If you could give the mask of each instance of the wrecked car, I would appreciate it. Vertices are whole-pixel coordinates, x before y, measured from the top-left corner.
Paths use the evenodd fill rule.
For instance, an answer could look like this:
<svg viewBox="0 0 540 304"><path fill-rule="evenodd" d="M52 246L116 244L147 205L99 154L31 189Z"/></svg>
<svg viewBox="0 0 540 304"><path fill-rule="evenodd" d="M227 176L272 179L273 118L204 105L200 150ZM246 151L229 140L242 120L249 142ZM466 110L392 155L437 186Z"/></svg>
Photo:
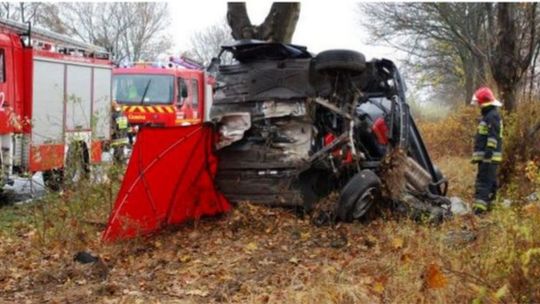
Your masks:
<svg viewBox="0 0 540 304"><path fill-rule="evenodd" d="M333 214L341 221L351 221L363 217L373 204L381 200L399 200L410 209L424 211L433 217L440 218L450 213L446 198L447 181L432 162L409 110L405 97L405 85L394 63L386 59L367 61L361 53L350 50L329 50L313 55L305 47L288 44L247 40L223 47L220 54L229 53L234 59L233 64L221 64L217 58L208 70L216 73L217 86L210 114L218 129L217 155L220 159L216 182L220 191L232 202L247 201L275 206L292 206L311 211L317 202L334 191L341 192ZM404 188L399 198L386 196L382 191L384 180L382 164L389 154L399 150L403 152Z"/></svg>

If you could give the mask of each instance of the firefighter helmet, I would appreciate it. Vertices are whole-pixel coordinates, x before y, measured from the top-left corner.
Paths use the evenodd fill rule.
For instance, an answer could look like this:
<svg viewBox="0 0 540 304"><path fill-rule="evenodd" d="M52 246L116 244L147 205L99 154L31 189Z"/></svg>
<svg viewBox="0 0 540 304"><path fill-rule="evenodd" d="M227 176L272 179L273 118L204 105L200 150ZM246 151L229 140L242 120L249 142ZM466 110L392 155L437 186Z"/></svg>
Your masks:
<svg viewBox="0 0 540 304"><path fill-rule="evenodd" d="M481 87L474 93L471 104L479 105L480 107L493 106L501 107L502 103L494 97L494 95L492 91L487 87Z"/></svg>

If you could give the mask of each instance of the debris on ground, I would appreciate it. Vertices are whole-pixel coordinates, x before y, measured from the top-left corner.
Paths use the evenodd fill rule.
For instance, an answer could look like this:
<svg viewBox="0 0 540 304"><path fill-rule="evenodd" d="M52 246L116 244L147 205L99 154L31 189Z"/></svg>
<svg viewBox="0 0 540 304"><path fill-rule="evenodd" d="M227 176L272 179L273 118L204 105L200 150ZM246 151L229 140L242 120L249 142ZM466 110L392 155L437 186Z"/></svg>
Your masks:
<svg viewBox="0 0 540 304"><path fill-rule="evenodd" d="M88 252L82 251L78 252L77 252L74 257L74 261L84 264L94 263L99 261L100 260L99 257L95 256L94 256Z"/></svg>
<svg viewBox="0 0 540 304"><path fill-rule="evenodd" d="M453 230L448 232L444 239L445 244L450 247L455 246L457 247L466 245L476 240L477 236L475 232L468 229L461 229L459 230Z"/></svg>
<svg viewBox="0 0 540 304"><path fill-rule="evenodd" d="M513 204L513 200L509 199L503 199L502 204L501 202L502 207L506 208L510 208Z"/></svg>
<svg viewBox="0 0 540 304"><path fill-rule="evenodd" d="M457 215L463 215L468 214L472 211L471 210L467 204L466 204L461 198L453 196L455 197L450 197L449 199L451 203L451 210L452 214Z"/></svg>
<svg viewBox="0 0 540 304"><path fill-rule="evenodd" d="M382 184L382 195L393 200L399 200L406 188L406 179L405 175L406 167L406 161L407 157L404 151L400 149L395 149L386 155L382 161L379 174Z"/></svg>
<svg viewBox="0 0 540 304"><path fill-rule="evenodd" d="M539 196L538 192L534 192L529 195L528 195L526 199L528 200L526 201L532 202L539 201Z"/></svg>

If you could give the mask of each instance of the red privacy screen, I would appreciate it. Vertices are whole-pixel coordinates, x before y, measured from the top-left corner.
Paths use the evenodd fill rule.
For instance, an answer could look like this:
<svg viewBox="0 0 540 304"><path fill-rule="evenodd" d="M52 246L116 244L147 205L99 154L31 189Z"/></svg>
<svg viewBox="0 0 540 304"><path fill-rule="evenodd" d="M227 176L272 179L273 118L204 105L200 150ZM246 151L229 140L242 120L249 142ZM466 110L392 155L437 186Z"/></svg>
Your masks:
<svg viewBox="0 0 540 304"><path fill-rule="evenodd" d="M122 184L109 219L107 227L102 236L104 241L112 241L120 239L125 239L154 232L168 225L177 224L190 219L197 219L203 216L213 215L227 211L231 208L225 197L217 191L214 185L214 179L217 169L217 159L213 152L214 133L210 126L196 125L197 126L161 128L142 128L137 137Z"/></svg>

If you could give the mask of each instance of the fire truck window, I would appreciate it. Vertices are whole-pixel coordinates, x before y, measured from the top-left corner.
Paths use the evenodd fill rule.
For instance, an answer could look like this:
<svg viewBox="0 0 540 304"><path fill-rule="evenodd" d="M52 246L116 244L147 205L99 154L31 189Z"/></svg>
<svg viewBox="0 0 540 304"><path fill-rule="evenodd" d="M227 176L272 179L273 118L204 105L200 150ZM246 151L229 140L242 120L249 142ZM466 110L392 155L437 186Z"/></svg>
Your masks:
<svg viewBox="0 0 540 304"><path fill-rule="evenodd" d="M194 108L197 108L199 103L199 100L198 81L194 79L192 81L192 104Z"/></svg>
<svg viewBox="0 0 540 304"><path fill-rule="evenodd" d="M183 105L185 100L188 96L188 86L185 79L179 78L178 79L178 88L179 92L178 97L178 105L181 106Z"/></svg>
<svg viewBox="0 0 540 304"><path fill-rule="evenodd" d="M121 104L172 104L173 99L174 88L173 90L174 77L166 75L148 75L127 74L123 75L114 75L113 92L116 100Z"/></svg>
<svg viewBox="0 0 540 304"><path fill-rule="evenodd" d="M6 79L5 78L5 62L4 49L0 49L0 83L4 83Z"/></svg>

